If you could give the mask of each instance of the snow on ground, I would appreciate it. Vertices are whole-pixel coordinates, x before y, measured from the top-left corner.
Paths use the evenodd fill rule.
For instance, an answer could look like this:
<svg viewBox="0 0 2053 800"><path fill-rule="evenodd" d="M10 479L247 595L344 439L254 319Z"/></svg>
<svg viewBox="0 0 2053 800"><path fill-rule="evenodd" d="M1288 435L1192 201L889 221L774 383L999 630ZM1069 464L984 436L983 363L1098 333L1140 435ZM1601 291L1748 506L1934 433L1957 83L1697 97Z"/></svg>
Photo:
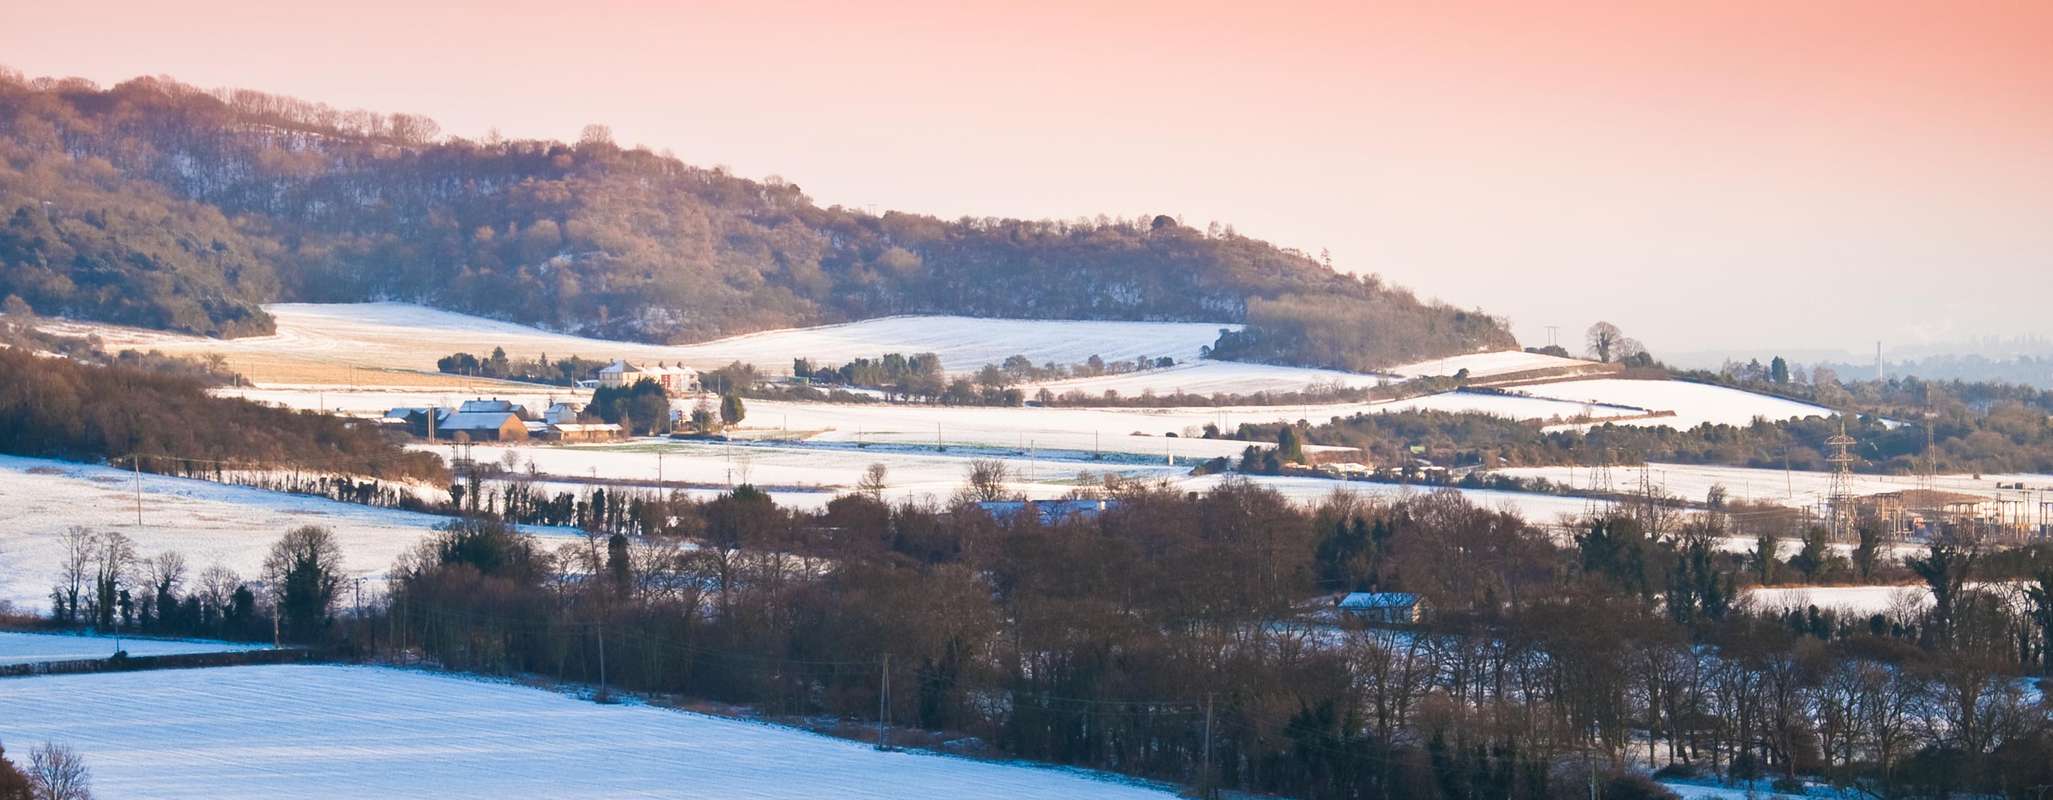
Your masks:
<svg viewBox="0 0 2053 800"><path fill-rule="evenodd" d="M0 631L0 665L21 664L104 658L113 655L118 649L136 657L229 652L268 649L262 645L204 640L155 639Z"/></svg>
<svg viewBox="0 0 2053 800"><path fill-rule="evenodd" d="M1753 587L1742 591L1743 596L1766 609L1802 608L1814 605L1823 610L1836 610L1842 613L1859 615L1888 614L1899 609L1920 610L1933 604L1933 599L1929 589L1922 585L1865 585L1861 586L1809 586ZM2022 610L2025 602L2019 591L2020 585L2013 582L1982 582L1969 585L1972 590L1988 592Z"/></svg>
<svg viewBox="0 0 2053 800"><path fill-rule="evenodd" d="M1556 525L1566 517L1582 516L1594 507L1606 507L1608 503L1581 498L1530 493L1469 489L1444 489L1458 492L1475 505L1489 509L1510 511L1535 524ZM1342 481L1313 478L1261 476L1236 476L1277 491L1293 501L1308 505L1318 503L1338 491L1376 499L1392 499L1443 490L1439 487L1416 486L1358 481ZM1209 491L1228 477L1213 475L1185 478L1175 484L1186 491Z"/></svg>
<svg viewBox="0 0 2053 800"><path fill-rule="evenodd" d="M686 493L699 497L714 497L730 482L765 486L779 505L817 510L838 494L852 491L870 464L883 464L887 470L887 499L944 502L965 484L971 459L1003 462L1010 475L1008 489L1032 499L1057 498L1109 475L1147 481L1165 481L1182 491L1208 491L1226 476L1188 476L1189 465L1174 466L1127 457L1092 460L1080 454L1057 457L1004 450L978 452L956 449L940 453L879 445L860 449L851 445L829 446L774 441L714 443L643 439L617 444L561 446L474 446L475 459L497 464L511 452L517 474L532 468L543 475L606 478L636 481L662 479L713 485ZM1315 505L1337 490L1376 498L1392 498L1433 488L1300 477L1236 476L1277 491L1296 503ZM1516 492L1458 490L1479 506L1512 510L1539 524L1555 524L1563 515L1576 516L1590 509L1590 501L1579 498ZM550 491L583 491L589 487L542 478L539 485Z"/></svg>
<svg viewBox="0 0 2053 800"><path fill-rule="evenodd" d="M1107 361L1169 357L1180 363L1198 360L1200 349L1215 343L1221 329L1239 329L1236 324L1050 320L986 319L956 316L896 316L843 324L755 333L676 348L689 365L718 367L734 360L754 363L774 373L788 373L793 357L806 357L818 363L838 364L860 357L873 357L887 353L937 353L948 370L966 372L1021 354L1038 366L1050 362L1062 365L1081 363L1096 355Z"/></svg>
<svg viewBox="0 0 2053 800"><path fill-rule="evenodd" d="M588 338L403 303L311 304L291 303L265 306L278 322L276 334L225 340L97 324L61 323L52 328L67 334L97 333L112 348L156 349L181 354L220 353L257 382L275 382L305 372L265 361L279 357L372 369L398 368L434 372L436 359L458 350L483 356L499 346L515 357L546 355L678 363L711 369L738 360L775 374L788 373L795 357L833 364L891 353L935 352L949 371L967 372L1016 354L1042 363L1074 364L1097 354L1108 361L1169 356L1179 362L1192 361L1231 324L989 319L949 316L897 316L843 324L762 332L683 346L665 346Z"/></svg>
<svg viewBox="0 0 2053 800"><path fill-rule="evenodd" d="M60 534L72 525L128 535L142 557L175 550L185 556L192 577L215 563L231 568L247 580L256 580L270 546L290 528L316 524L333 529L352 575L383 575L397 558L448 518L197 480L141 474L143 525L136 525L135 476L123 470L61 461L0 456L0 600L27 609L44 609L61 560Z"/></svg>
<svg viewBox="0 0 2053 800"><path fill-rule="evenodd" d="M1476 379L1543 370L1604 371L1613 367L1593 362L1514 350L1468 354L1403 365L1390 368L1389 372L1402 377L1432 377L1453 376L1466 369L1470 378Z"/></svg>
<svg viewBox="0 0 2053 800"><path fill-rule="evenodd" d="M1213 423L1228 431L1241 422L1266 422L1302 418L1321 420L1339 412L1328 406L1199 409L946 407L887 404L839 404L750 400L742 435L794 436L820 442L852 442L930 446L936 443L1047 451L1125 453L1176 461L1187 468L1193 460L1239 455L1249 442L1196 438L1204 424ZM1310 451L1348 449L1307 447Z"/></svg>
<svg viewBox="0 0 2053 800"><path fill-rule="evenodd" d="M903 752L880 752L867 745L768 725L636 705L599 705L544 690L390 668L289 665L56 676L0 682L0 739L10 743L62 742L77 750L92 770L95 792L109 797L242 798L342 796L397 798L498 798L566 795L596 798L1021 798L1170 798L1167 791L1079 771Z"/></svg>
<svg viewBox="0 0 2053 800"><path fill-rule="evenodd" d="M1521 420L1553 421L1585 417L1600 418L1629 416L1645 413L1637 409L1558 400L1541 397L1478 392L1455 391L1375 404L1372 409L1383 412L1434 411L1457 413L1479 413Z"/></svg>
<svg viewBox="0 0 2053 800"><path fill-rule="evenodd" d="M871 464L883 464L887 470L888 500L945 500L964 484L972 459L994 460L1007 466L1011 488L1038 500L1061 496L1079 485L1079 473L1106 474L1139 479L1173 479L1187 474L1190 464L1172 468L1155 459L1115 458L1097 461L1075 454L1060 457L1008 449L970 452L958 449L940 453L880 445L857 449L852 443L822 445L774 441L709 442L639 439L622 443L556 446L474 445L474 457L483 462L500 464L509 452L517 460L516 473L532 469L545 475L649 481L689 482L714 487L697 493L709 497L731 484L747 483L767 488L778 504L806 509L823 505L836 494L853 491Z"/></svg>
<svg viewBox="0 0 2053 800"><path fill-rule="evenodd" d="M1752 587L1741 592L1744 598L1761 608L1775 610L1816 606L1823 610L1834 610L1846 614L1867 616L1900 608L1920 609L1931 604L1931 594L1924 586L1831 586L1827 587Z"/></svg>
<svg viewBox="0 0 2053 800"><path fill-rule="evenodd" d="M1215 393L1245 395L1260 392L1298 392L1339 387L1354 388L1371 387L1390 382L1388 377L1340 371L1291 367L1241 362L1206 360L1169 367L1103 376L1052 381L1024 387L1030 397L1043 388L1057 395L1076 390L1097 398L1110 389L1123 397L1135 397L1150 391L1157 395L1185 394L1209 396Z"/></svg>
<svg viewBox="0 0 2053 800"><path fill-rule="evenodd" d="M1757 502L1774 502L1801 508L1822 503L1830 488L1831 474L1826 472L1655 463L1641 467L1611 467L1613 488L1630 489L1638 487L1644 470L1652 485L1684 499L1702 501L1713 486L1724 486L1730 499ZM1999 493L2014 500L2028 492L2035 501L2024 505L2034 507L2041 491L2053 493L2053 475L2012 474L1938 475L1932 483L1937 489L1982 495L1994 499ZM1556 466L1497 469L1498 474L1531 479L1540 478L1578 488L1590 488L1591 471L1583 467ZM1916 489L1916 476L1856 474L1851 481L1854 494L1862 496ZM2027 486L2025 490L1998 490L1998 484Z"/></svg>
<svg viewBox="0 0 2053 800"><path fill-rule="evenodd" d="M1835 412L1819 406L1713 385L1673 380L1607 379L1567 381L1524 387L1531 395L1579 403L1600 403L1672 412L1674 416L1622 421L1618 424L1644 426L1667 426L1685 430L1707 423L1746 426L1756 418L1776 421L1814 416L1832 416Z"/></svg>
<svg viewBox="0 0 2053 800"><path fill-rule="evenodd" d="M1779 800L1808 797L1838 797L1838 793L1828 790L1819 793L1793 794L1775 792L1766 780L1728 785L1704 781L1661 781L1662 785L1674 792L1683 800Z"/></svg>
<svg viewBox="0 0 2053 800"><path fill-rule="evenodd" d="M556 401L589 402L591 390L490 381L481 381L469 386L397 388L308 385L269 385L261 387L223 387L212 390L216 396L241 398L270 405L354 416L379 416L394 408L427 406L454 408L466 400L502 398L525 406L538 415Z"/></svg>

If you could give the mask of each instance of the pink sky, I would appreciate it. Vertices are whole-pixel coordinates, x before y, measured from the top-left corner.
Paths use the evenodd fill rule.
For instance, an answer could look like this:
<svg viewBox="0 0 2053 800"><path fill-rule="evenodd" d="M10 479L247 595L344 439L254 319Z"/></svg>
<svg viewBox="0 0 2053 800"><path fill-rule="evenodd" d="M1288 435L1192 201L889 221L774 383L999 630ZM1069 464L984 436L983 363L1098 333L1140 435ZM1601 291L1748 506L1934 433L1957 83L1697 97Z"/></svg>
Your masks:
<svg viewBox="0 0 2053 800"><path fill-rule="evenodd" d="M1576 332L1602 315L1661 351L1767 347L1856 349L1976 336L2053 335L2053 5L2041 2L1905 3L1876 2L1267 4L909 3L882 7L821 3L406 3L378 1L303 7L294 3L16 3L0 14L0 62L34 75L79 75L103 82L158 73L206 86L246 86L351 107L427 113L450 134L572 138L586 122L610 123L618 138L753 176L784 175L821 202L937 213L1037 217L1169 213L1313 252L1329 247L1339 268L1378 272L1428 295L1510 316L1522 341L1544 343L1546 324Z"/></svg>

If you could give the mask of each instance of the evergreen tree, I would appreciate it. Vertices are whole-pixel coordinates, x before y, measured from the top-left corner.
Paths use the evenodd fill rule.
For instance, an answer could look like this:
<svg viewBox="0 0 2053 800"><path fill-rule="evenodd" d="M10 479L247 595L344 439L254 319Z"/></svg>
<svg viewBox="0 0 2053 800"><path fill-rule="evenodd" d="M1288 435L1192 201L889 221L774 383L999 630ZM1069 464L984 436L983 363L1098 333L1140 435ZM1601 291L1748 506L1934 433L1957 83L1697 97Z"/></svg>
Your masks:
<svg viewBox="0 0 2053 800"><path fill-rule="evenodd" d="M266 583L272 586L280 620L287 638L300 642L316 641L332 622L331 610L339 593L343 567L340 548L329 529L317 526L304 526L290 531L274 545L264 565Z"/></svg>
<svg viewBox="0 0 2053 800"><path fill-rule="evenodd" d="M1277 442L1277 456L1283 463L1303 463L1305 459L1302 436L1294 426L1286 425L1279 430Z"/></svg>

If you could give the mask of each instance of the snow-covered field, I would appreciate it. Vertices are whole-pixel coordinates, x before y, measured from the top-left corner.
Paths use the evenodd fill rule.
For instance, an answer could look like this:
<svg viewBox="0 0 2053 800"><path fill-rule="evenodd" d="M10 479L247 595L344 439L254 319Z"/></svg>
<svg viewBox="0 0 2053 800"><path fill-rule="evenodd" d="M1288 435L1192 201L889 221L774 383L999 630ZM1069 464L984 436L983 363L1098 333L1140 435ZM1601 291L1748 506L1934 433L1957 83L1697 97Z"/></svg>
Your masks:
<svg viewBox="0 0 2053 800"><path fill-rule="evenodd" d="M1206 409L1141 409L954 407L873 404L851 405L750 400L743 428L767 435L792 435L823 442L891 443L930 446L938 441L948 445L1134 454L1189 466L1192 459L1239 455L1248 442L1194 438L1207 422L1228 430L1241 422L1266 422L1299 417L1324 420L1334 407L1327 406Z"/></svg>
<svg viewBox="0 0 2053 800"><path fill-rule="evenodd" d="M343 550L347 570L353 575L382 576L396 560L447 518L196 480L142 474L142 525L136 525L135 475L118 469L51 460L0 456L0 600L27 609L43 609L61 562L60 534L73 525L129 536L141 557L174 550L185 556L192 577L216 563L234 570L246 580L256 580L269 547L289 529L308 524L331 528Z"/></svg>
<svg viewBox="0 0 2053 800"><path fill-rule="evenodd" d="M1546 421L1575 419L1583 417L1602 418L1630 416L1645 413L1637 409L1557 400L1543 397L1456 391L1375 404L1374 411L1397 412L1414 410L1489 414L1513 419Z"/></svg>
<svg viewBox="0 0 2053 800"><path fill-rule="evenodd" d="M1765 609L1803 608L1814 605L1821 609L1859 615L1888 614L1901 610L1916 612L1934 603L1930 590L1922 585L1869 585L1865 586L1775 587L1755 587L1744 590L1743 597ZM2013 609L2022 610L2026 607L2018 584L2009 582L1970 583L1971 590L1991 593L1999 600L2013 604Z"/></svg>
<svg viewBox="0 0 2053 800"><path fill-rule="evenodd" d="M1707 423L1746 426L1757 418L1775 421L1813 416L1830 416L1835 413L1826 408L1730 388L1675 380L1607 379L1567 381L1524 387L1531 395L1578 403L1598 403L1674 412L1674 416L1624 421L1619 424L1646 426L1667 426L1685 430Z"/></svg>
<svg viewBox="0 0 2053 800"><path fill-rule="evenodd" d="M1260 392L1299 392L1316 389L1372 387L1392 381L1390 377L1340 371L1300 368L1240 362L1205 360L1163 368L1089 378L1073 378L1025 387L1030 397L1042 387L1058 395L1075 390L1096 397L1111 389L1124 397L1134 397L1149 392L1159 395L1181 393L1209 396L1215 393L1245 395Z"/></svg>
<svg viewBox="0 0 2053 800"><path fill-rule="evenodd" d="M1803 608L1814 605L1821 609L1865 616L1880 613L1884 614L1899 608L1920 609L1931 604L1931 593L1924 586L1832 586L1828 587L1752 587L1741 593L1746 600L1763 609L1776 610L1791 608Z"/></svg>
<svg viewBox="0 0 2053 800"><path fill-rule="evenodd" d="M1097 355L1109 361L1168 356L1180 362L1197 360L1199 349L1214 343L1221 328L1238 328L1232 324L983 319L949 316L899 316L844 324L763 332L683 346L666 346L593 339L404 303L310 304L290 303L265 306L278 322L274 335L224 340L96 324L63 324L63 333L98 333L111 348L155 349L182 354L221 353L235 366L259 364L251 378L261 383L282 380L260 366L279 356L370 369L398 368L434 372L436 358L458 351L484 355L501 346L512 356L619 358L714 368L738 360L772 373L787 373L795 357L833 364L891 353L937 353L948 370L966 372L1018 353L1039 365L1050 361L1068 366Z"/></svg>
<svg viewBox="0 0 2053 800"><path fill-rule="evenodd" d="M1404 377L1432 377L1453 376L1466 369L1470 378L1479 379L1544 370L1554 370L1589 373L1613 370L1615 367L1594 362L1512 350L1468 354L1392 367L1389 372Z"/></svg>
<svg viewBox="0 0 2053 800"><path fill-rule="evenodd" d="M640 440L617 444L540 447L475 445L474 458L495 464L512 452L518 473L531 467L546 475L607 478L640 481L663 479L716 485L697 494L709 497L730 481L771 487L770 494L781 505L816 510L838 494L852 491L871 463L887 467L887 499L944 502L965 483L970 461L977 457L1005 463L1010 475L1008 489L1032 499L1057 498L1108 475L1147 481L1163 481L1183 491L1208 491L1226 476L1188 477L1189 465L1172 467L1156 462L1137 463L1129 458L1094 461L1072 455L1064 458L1030 457L1005 451L988 453L914 451L881 446L864 449L770 441L731 444ZM1304 505L1316 504L1336 491L1387 499L1432 489L1389 484L1293 477L1240 476ZM1590 500L1550 495L1479 490L1457 490L1482 507L1511 510L1545 525L1589 510ZM575 486L547 484L551 490L578 490Z"/></svg>
<svg viewBox="0 0 2053 800"><path fill-rule="evenodd" d="M1176 479L1188 472L1190 464L1172 468L1160 461L1137 462L1131 458L1096 461L1073 455L1057 458L1014 453L1011 449L978 453L918 451L890 446L817 445L772 441L713 443L643 439L623 443L559 446L474 446L475 459L498 464L510 452L517 461L516 473L532 469L547 475L653 481L657 479L723 486L744 483L767 487L780 505L807 508L826 504L835 494L853 491L872 463L887 468L887 500L945 500L965 483L971 459L986 459L1006 464L1012 489L1035 499L1057 497L1076 487L1079 473L1102 474L1141 479Z"/></svg>
<svg viewBox="0 0 2053 800"><path fill-rule="evenodd" d="M1556 525L1566 517L1582 516L1593 508L1608 507L1609 503L1581 498L1531 493L1468 489L1446 489L1459 493L1472 503L1480 507L1517 513L1529 522L1541 525ZM1369 498L1386 500L1441 490L1436 487L1292 477L1251 476L1244 479L1273 490L1300 504L1316 504L1337 491ZM1227 477L1215 475L1185 478L1175 484L1186 491L1208 491Z"/></svg>
<svg viewBox="0 0 2053 800"><path fill-rule="evenodd" d="M402 303L274 304L279 332L268 336L223 340L103 325L56 323L65 332L99 334L110 347L152 348L187 355L218 353L259 385L222 392L292 407L368 414L403 405L448 405L474 396L505 396L536 406L577 393L436 374L434 360L455 350L484 354L499 346L516 356L543 354L715 366L739 360L774 374L786 372L796 356L829 363L890 352L936 352L950 370L968 371L1018 353L1038 363L1076 364L1095 354L1109 360L1169 356L1181 362L1176 367L1046 384L1052 392L1198 394L1297 391L1314 386L1370 386L1384 377L1333 371L1197 360L1198 349L1215 340L1219 324L1000 320L937 316L890 317L845 324L759 333L684 346L664 346L591 339ZM1673 416L1622 423L1690 427L1706 421L1745 425L1757 416L1776 420L1825 412L1821 408L1725 388L1679 382L1594 379L1527 386L1528 398L1452 393L1388 404L1379 410L1426 408L1490 413L1523 419L1560 420L1591 413L1607 417L1629 416L1628 408L1675 412ZM1012 436L1058 431L1073 435L1061 446L1078 447L1075 434L1103 435L1134 420L1071 418L1052 425L1049 417L1006 413L995 421L956 409L898 409L837 412L843 420L860 427L863 416L889 416L875 421L880 429L900 429L908 416L922 417L922 430L935 424L967 432L1001 427ZM1462 355L1393 369L1404 376L1450 375L1465 369L1477 379L1543 370L1575 375L1605 368L1589 362L1514 351ZM1112 414L1182 414L1188 418L1171 425L1136 424L1126 429L1186 435L1199 424L1232 415L1251 422L1301 418L1319 420L1369 409L1360 403L1288 409L1103 410Z"/></svg>
<svg viewBox="0 0 2053 800"><path fill-rule="evenodd" d="M468 386L391 388L320 385L267 385L260 387L221 387L212 391L217 396L242 398L257 402L290 408L356 416L379 416L394 408L432 406L453 409L469 399L504 399L523 405L538 415L556 401L589 402L591 390L489 381L481 381Z"/></svg>
<svg viewBox="0 0 2053 800"><path fill-rule="evenodd" d="M1076 771L903 752L880 752L867 745L761 724L635 705L600 705L537 689L390 668L292 665L57 676L0 682L0 741L15 743L62 742L78 750L92 770L95 793L109 797L196 798L359 797L402 798L512 798L558 796L601 798L1022 798L1170 798L1166 791Z"/></svg>
<svg viewBox="0 0 2053 800"><path fill-rule="evenodd" d="M1637 488L1644 470L1651 485L1687 500L1703 500L1713 486L1724 486L1731 499L1758 502L1772 502L1799 507L1814 505L1822 501L1830 489L1831 475L1825 472L1669 464L1654 464L1641 467L1612 467L1612 485L1619 489ZM1933 484L1936 489L1982 495L1993 499L1999 494L2014 500L2029 492L2034 500L2023 505L2034 508L2041 490L2053 499L2053 475L2011 474L1987 474L1983 475L1945 475L1935 477ZM1585 468L1560 466L1502 469L1498 473L1525 478L1539 478L1580 488L1590 488L1591 471ZM1855 495L1870 495L1918 488L1915 476L1856 474L1851 483ZM1998 484L2027 486L2026 490L1998 490Z"/></svg>
<svg viewBox="0 0 2053 800"><path fill-rule="evenodd" d="M110 657L119 649L135 657L247 651L266 648L262 645L203 640L148 639L0 631L0 665L37 663Z"/></svg>

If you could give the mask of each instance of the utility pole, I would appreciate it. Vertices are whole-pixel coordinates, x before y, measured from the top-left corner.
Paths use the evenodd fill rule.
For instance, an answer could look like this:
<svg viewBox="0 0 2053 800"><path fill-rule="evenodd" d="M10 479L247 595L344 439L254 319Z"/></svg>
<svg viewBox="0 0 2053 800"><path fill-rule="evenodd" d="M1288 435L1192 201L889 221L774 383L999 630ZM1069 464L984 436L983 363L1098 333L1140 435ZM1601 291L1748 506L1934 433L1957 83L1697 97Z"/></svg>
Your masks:
<svg viewBox="0 0 2053 800"><path fill-rule="evenodd" d="M132 466L134 473L134 487L136 514L136 524L139 529L142 525L142 495L140 483L139 456L131 456Z"/></svg>
<svg viewBox="0 0 2053 800"><path fill-rule="evenodd" d="M1594 763L1594 751L1597 745L1598 735L1598 723L1592 722L1592 739L1589 747L1586 751L1586 767L1589 777L1589 794L1590 800L1598 800L1597 775Z"/></svg>
<svg viewBox="0 0 2053 800"><path fill-rule="evenodd" d="M1213 695L1209 692L1206 697L1202 768L1200 779L1201 796L1208 799L1214 796L1215 792L1212 770L1213 712Z"/></svg>
<svg viewBox="0 0 2053 800"><path fill-rule="evenodd" d="M888 739L888 719L890 684L890 653L883 653L880 671L880 690L876 750L889 750Z"/></svg>

